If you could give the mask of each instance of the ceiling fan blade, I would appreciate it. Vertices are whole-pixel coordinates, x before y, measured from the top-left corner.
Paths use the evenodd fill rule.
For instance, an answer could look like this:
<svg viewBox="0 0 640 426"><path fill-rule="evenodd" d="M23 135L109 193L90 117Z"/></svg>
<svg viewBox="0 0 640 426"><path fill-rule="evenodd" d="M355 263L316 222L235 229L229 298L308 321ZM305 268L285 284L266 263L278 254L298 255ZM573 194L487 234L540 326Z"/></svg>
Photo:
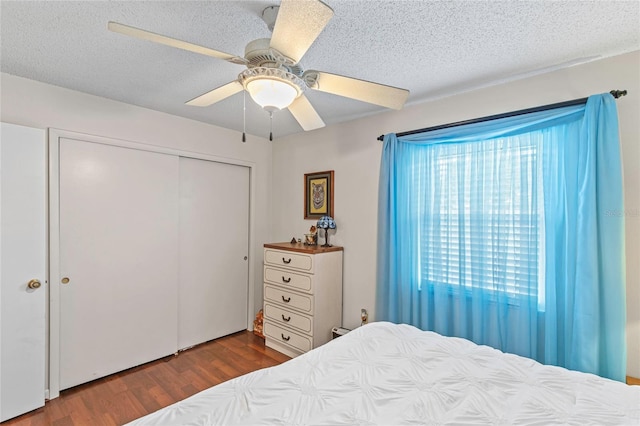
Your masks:
<svg viewBox="0 0 640 426"><path fill-rule="evenodd" d="M187 102L185 105L206 107L229 97L243 90L244 89L241 83L236 80L212 90Z"/></svg>
<svg viewBox="0 0 640 426"><path fill-rule="evenodd" d="M165 36L144 30L111 21L108 24L108 30L125 35L138 38L173 47L201 54L239 64L245 64L249 62L246 59L233 55L194 44Z"/></svg>
<svg viewBox="0 0 640 426"><path fill-rule="evenodd" d="M304 130L308 131L323 127L326 125L306 97L302 93L288 108L294 117Z"/></svg>
<svg viewBox="0 0 640 426"><path fill-rule="evenodd" d="M275 49L287 57L298 63L303 56L325 27L333 15L333 11L329 6L318 0L282 0L279 9L270 43L270 47Z"/></svg>
<svg viewBox="0 0 640 426"><path fill-rule="evenodd" d="M308 85L312 89L334 94L398 110L403 108L409 94L409 90L394 87L372 82L334 74L312 70L304 71L303 79Z"/></svg>

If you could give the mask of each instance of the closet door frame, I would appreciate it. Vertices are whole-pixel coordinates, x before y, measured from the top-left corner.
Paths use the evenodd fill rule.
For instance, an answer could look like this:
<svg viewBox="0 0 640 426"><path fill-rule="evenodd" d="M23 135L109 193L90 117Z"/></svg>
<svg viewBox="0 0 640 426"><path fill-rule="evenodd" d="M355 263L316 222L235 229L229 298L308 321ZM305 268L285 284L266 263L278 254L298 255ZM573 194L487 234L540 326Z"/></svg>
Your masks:
<svg viewBox="0 0 640 426"><path fill-rule="evenodd" d="M49 328L48 373L48 389L46 393L49 399L58 398L60 390L60 305L60 229L59 200L60 164L60 139L71 139L139 150L241 166L249 168L249 219L248 230L249 234L248 249L249 262L248 267L248 288L247 329L251 331L253 324L255 281L254 249L255 206L255 170L256 165L254 162L224 157L198 152L179 150L142 143L97 136L50 128L48 132L49 174L49 282L49 311L48 324Z"/></svg>

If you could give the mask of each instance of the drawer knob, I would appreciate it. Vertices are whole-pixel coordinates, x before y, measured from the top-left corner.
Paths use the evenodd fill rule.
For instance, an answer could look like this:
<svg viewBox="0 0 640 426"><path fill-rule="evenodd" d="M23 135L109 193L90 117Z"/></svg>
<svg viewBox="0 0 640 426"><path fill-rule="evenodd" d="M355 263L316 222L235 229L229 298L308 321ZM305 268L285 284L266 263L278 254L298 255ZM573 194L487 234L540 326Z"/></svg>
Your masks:
<svg viewBox="0 0 640 426"><path fill-rule="evenodd" d="M288 260L283 257L282 259L283 263L288 264L290 263L292 259L290 257Z"/></svg>
<svg viewBox="0 0 640 426"><path fill-rule="evenodd" d="M292 297L286 298L282 295L281 297L282 297L283 302L288 303L290 302L291 298Z"/></svg>
<svg viewBox="0 0 640 426"><path fill-rule="evenodd" d="M281 336L282 340L287 341L291 340L290 339L290 336L285 337L283 333L281 333Z"/></svg>
<svg viewBox="0 0 640 426"><path fill-rule="evenodd" d="M284 276L282 276L282 281L286 283L289 283L291 281L291 277L290 277L287 279L286 280Z"/></svg>
<svg viewBox="0 0 640 426"><path fill-rule="evenodd" d="M286 322L289 322L291 319L290 315L289 317L285 317L283 313L282 315L282 320Z"/></svg>

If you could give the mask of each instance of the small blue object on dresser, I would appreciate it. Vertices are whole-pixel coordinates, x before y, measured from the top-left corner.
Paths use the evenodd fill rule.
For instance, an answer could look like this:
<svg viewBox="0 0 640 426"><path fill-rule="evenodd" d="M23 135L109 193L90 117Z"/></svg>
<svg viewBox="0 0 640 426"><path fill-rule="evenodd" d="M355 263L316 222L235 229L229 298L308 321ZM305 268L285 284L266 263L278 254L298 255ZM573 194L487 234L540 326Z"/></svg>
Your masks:
<svg viewBox="0 0 640 426"><path fill-rule="evenodd" d="M328 229L336 229L336 224L334 220L331 216L322 216L318 221L317 223L317 227L325 230L325 244L322 245L322 247L328 247L332 246L328 243Z"/></svg>

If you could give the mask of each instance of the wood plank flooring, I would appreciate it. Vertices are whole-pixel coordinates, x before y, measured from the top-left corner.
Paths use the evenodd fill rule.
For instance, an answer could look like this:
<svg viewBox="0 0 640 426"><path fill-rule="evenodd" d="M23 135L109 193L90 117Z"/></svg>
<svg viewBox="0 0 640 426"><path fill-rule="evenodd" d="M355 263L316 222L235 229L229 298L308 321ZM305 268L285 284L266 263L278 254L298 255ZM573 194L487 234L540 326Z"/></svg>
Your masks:
<svg viewBox="0 0 640 426"><path fill-rule="evenodd" d="M628 376L626 376L626 383L629 385L639 385L640 387L640 379L634 377Z"/></svg>
<svg viewBox="0 0 640 426"><path fill-rule="evenodd" d="M2 423L2 426L39 426L50 425L54 426L89 425L104 426L121 425L192 395L212 386L255 370L280 364L290 358L285 355L264 346L264 340L247 331L238 333L205 343L183 352L178 355L164 358L100 379L61 392L60 397L47 402L44 407L11 420Z"/></svg>

